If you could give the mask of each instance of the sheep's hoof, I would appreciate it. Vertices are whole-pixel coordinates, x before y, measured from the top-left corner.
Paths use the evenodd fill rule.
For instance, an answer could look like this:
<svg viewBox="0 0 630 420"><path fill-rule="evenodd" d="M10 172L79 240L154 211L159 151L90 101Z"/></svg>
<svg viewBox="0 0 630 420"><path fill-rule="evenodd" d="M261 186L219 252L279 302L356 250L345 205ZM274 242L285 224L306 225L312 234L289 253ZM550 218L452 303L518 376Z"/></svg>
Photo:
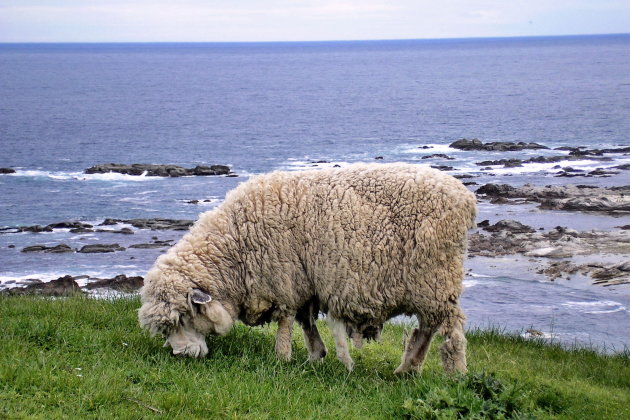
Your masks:
<svg viewBox="0 0 630 420"><path fill-rule="evenodd" d="M363 335L358 333L353 333L351 339L352 337L352 342L354 347L358 349L362 348L363 344Z"/></svg>
<svg viewBox="0 0 630 420"><path fill-rule="evenodd" d="M309 355L308 361L311 362L322 361L327 354L327 352L325 348L323 348L318 351L314 351L309 354Z"/></svg>
<svg viewBox="0 0 630 420"><path fill-rule="evenodd" d="M414 373L420 370L418 369L420 368L410 365L402 364L398 366L394 372L395 375L401 376L410 373Z"/></svg>
<svg viewBox="0 0 630 420"><path fill-rule="evenodd" d="M277 351L276 354L277 358L282 361L285 362L289 362L291 359L291 351Z"/></svg>
<svg viewBox="0 0 630 420"><path fill-rule="evenodd" d="M350 358L341 357L338 359L342 362L349 372L351 372L353 371L354 363L352 359Z"/></svg>

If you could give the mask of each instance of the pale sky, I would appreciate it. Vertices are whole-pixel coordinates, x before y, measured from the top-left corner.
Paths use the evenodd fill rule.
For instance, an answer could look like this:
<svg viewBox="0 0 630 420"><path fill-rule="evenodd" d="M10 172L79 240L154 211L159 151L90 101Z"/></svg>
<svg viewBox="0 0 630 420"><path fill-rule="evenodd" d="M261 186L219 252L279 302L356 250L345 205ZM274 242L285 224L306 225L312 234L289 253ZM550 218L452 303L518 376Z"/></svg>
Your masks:
<svg viewBox="0 0 630 420"><path fill-rule="evenodd" d="M258 0L112 0L106 1L84 0L0 0L0 42L197 42L350 40L484 37L630 33L630 0L402 0L396 1L374 0Z"/></svg>

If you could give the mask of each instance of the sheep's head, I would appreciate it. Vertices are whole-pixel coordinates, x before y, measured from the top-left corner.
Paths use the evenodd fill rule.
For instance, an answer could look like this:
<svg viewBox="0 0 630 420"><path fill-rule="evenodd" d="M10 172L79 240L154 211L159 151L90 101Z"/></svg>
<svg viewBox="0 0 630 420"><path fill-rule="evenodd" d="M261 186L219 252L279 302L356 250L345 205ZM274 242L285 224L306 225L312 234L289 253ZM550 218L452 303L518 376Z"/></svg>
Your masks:
<svg viewBox="0 0 630 420"><path fill-rule="evenodd" d="M223 305L214 299L206 292L197 288L188 288L187 290L161 289L151 282L151 276L147 276L147 282L141 291L142 305L139 311L139 317L140 325L154 334L160 334L166 338L165 346L170 346L173 350L173 354L197 357L203 357L209 352L205 340L205 334L213 334L224 335L230 330L234 321ZM178 283L179 286L187 283Z"/></svg>

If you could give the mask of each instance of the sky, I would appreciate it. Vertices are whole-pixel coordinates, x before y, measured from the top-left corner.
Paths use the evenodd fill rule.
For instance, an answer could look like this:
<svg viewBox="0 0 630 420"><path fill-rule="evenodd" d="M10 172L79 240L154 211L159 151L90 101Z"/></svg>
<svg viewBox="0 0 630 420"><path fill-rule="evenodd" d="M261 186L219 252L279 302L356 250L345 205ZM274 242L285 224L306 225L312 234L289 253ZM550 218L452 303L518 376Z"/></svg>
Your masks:
<svg viewBox="0 0 630 420"><path fill-rule="evenodd" d="M104 1L82 0L0 0L0 42L227 42L404 39L530 36L590 34L630 33L630 0L350 0L114 0Z"/></svg>

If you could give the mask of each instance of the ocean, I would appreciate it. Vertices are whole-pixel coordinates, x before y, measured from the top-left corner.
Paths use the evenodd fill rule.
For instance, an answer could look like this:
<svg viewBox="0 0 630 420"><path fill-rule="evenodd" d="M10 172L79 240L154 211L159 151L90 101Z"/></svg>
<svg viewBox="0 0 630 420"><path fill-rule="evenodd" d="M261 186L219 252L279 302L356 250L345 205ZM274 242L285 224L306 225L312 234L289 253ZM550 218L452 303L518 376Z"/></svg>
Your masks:
<svg viewBox="0 0 630 420"><path fill-rule="evenodd" d="M0 167L14 168L15 174L0 175L0 227L46 224L69 220L98 224L107 219L156 218L191 219L221 203L225 193L252 175L269 171L327 167L361 161L404 162L452 167L451 174L471 174L478 186L488 182L544 185L566 183L566 179L554 177L559 165L587 171L630 163L630 155L618 154L610 163L590 160L525 164L521 167L485 169L475 163L490 159L569 155L554 148L563 146L597 148L630 146L630 35L486 39L284 43L184 44L0 44ZM621 327L630 321L630 291L544 281L525 270L500 270L497 263L473 263L463 300L471 326L498 326L514 332L533 327L563 342L620 348L630 344L630 332ZM89 243L118 243L123 246L155 239L176 241L184 232L135 230L134 236L100 232L82 234L63 229L48 233L0 233L0 287L12 287L25 278L53 279L65 274L110 277L118 274L143 275L163 249L135 249L105 254L64 254L20 253L28 245L65 243L76 248ZM584 230L585 226L603 229L630 223L627 216L619 218L503 208L481 203L479 220L513 218L548 229L559 224ZM237 176L165 178L114 174L84 175L85 168L105 162L173 164L184 166L227 164ZM551 149L509 152L461 151L447 146L459 138L478 138L484 141L537 142ZM630 171L616 176L579 179L580 184L615 186L630 184ZM423 156L446 154L451 159Z"/></svg>

